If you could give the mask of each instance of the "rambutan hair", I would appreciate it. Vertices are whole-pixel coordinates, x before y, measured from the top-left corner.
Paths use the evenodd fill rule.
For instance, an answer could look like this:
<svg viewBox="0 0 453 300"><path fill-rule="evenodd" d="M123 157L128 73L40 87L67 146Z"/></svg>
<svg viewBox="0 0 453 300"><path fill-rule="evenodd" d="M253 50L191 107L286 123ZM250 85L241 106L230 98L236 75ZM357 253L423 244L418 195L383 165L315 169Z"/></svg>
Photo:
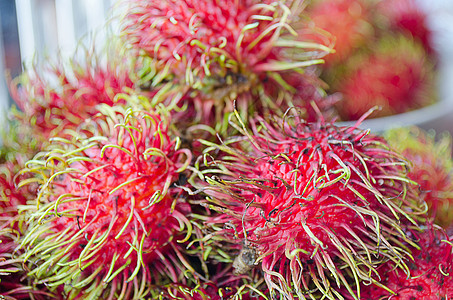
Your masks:
<svg viewBox="0 0 453 300"><path fill-rule="evenodd" d="M322 63L321 57L330 52L329 47L302 39L298 33L299 27L305 26L301 13L305 5L299 0L291 1L226 0L152 1L134 0L125 2L126 12L123 22L122 33L125 39L135 48L143 51L160 65L159 78L187 86L198 93L188 98L203 110L198 117L201 123L210 123L204 116L209 115L221 116L233 110L233 100L237 100L237 105L243 114L248 111L283 112L290 106L305 106L317 96L318 90L306 98L298 96L299 89L291 84L289 77L299 85L301 81L307 84L311 82L302 75L306 66ZM278 91L277 95L271 95L273 91ZM207 106L214 111L207 111ZM207 102L206 106L198 104ZM213 124L222 120L218 119Z"/></svg>
<svg viewBox="0 0 453 300"><path fill-rule="evenodd" d="M236 111L238 121L229 123L243 134L226 139L219 145L205 141L207 148L203 157L205 168L200 167L199 175L206 183L194 181L194 185L209 196L203 205L217 213L204 222L211 231L201 242L209 244L222 239L225 247L241 249L233 264L237 274L246 273L257 266L262 270L271 296L287 299L312 297L320 294L333 299L339 297L339 287L344 287L356 299L360 299L360 290L353 291L350 287L356 283L373 280L372 275L383 261L391 260L404 269L408 247L403 245L412 243L401 228L402 223L417 224L416 220L423 217L426 211L426 204L418 197L416 185L407 177L407 163L404 158L389 149L384 139L355 127L339 127L321 120L314 123L307 123L296 113L270 123L259 117L250 121L250 130L246 128Z"/></svg>
<svg viewBox="0 0 453 300"><path fill-rule="evenodd" d="M174 185L181 173L185 171L191 160L191 153L186 149L179 149L178 138L173 136L169 128L169 119L161 112L149 112L105 105L98 107L100 113L80 127L84 130L74 131L71 139L56 137L52 138L49 147L29 161L21 174L33 174L32 179L21 182L19 187L36 181L39 185L39 191L34 204L21 208L30 227L21 239L22 258L29 269L28 275L36 278L37 282L44 283L52 289L63 288L67 297L99 297L111 299L136 299L146 296L152 284L158 285L170 282L184 282L184 272L195 272L184 258L181 244L189 238L192 226L187 218L190 208L180 195L182 190Z"/></svg>

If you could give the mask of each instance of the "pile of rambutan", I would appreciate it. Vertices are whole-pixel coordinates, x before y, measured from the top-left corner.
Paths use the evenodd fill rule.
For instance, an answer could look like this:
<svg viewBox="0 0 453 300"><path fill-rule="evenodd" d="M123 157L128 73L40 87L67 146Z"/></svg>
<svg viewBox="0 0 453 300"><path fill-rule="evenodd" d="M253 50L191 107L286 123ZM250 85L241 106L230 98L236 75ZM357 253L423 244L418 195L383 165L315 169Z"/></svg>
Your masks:
<svg viewBox="0 0 453 300"><path fill-rule="evenodd" d="M11 82L11 94L18 108L11 108L0 154L0 299L389 299L448 299L453 297L452 241L453 162L451 138L416 129L401 129L381 135L360 128L360 123L376 110L358 102L375 100L385 111L405 109L399 98L409 98L420 104L432 94L427 67L418 61L420 49L401 38L389 37L373 54L363 53L347 63L357 47L374 43L374 32L367 22L375 6L350 0L308 4L302 0L163 0L122 0L119 5L120 33L109 32L107 42L94 39L89 46L82 46L72 58L41 62ZM343 94L358 98L350 107L328 92L317 70L325 61L327 68L344 63ZM360 92L380 80L401 83L410 90ZM329 120L338 118L335 107L354 112L357 124L343 127ZM403 9L394 10L395 20L379 20L391 26L412 29ZM387 69L392 59L402 62L401 68ZM386 106L388 94L398 98ZM398 79L388 77L390 71L398 72ZM371 60L375 68L361 66ZM331 27L333 19L341 24Z"/></svg>

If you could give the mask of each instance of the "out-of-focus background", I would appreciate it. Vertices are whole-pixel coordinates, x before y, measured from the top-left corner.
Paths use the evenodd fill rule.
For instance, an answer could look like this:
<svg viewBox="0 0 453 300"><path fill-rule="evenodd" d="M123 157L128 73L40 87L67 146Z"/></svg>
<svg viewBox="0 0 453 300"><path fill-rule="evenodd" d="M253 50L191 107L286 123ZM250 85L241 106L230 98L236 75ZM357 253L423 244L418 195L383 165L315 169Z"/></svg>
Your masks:
<svg viewBox="0 0 453 300"><path fill-rule="evenodd" d="M7 82L5 72L12 78L20 74L24 65L29 65L47 56L64 55L70 56L74 51L80 39L89 35L92 31L105 25L105 21L110 15L110 11L116 0L0 0L0 126L4 126L4 112L13 103L8 93ZM417 0L427 13L429 26L434 33L432 43L439 54L441 63L439 67L440 77L440 97L453 97L453 0ZM443 125L440 129L453 131L450 125ZM102 35L95 38L102 38ZM423 115L427 114L422 110ZM436 111L434 113L443 114Z"/></svg>
<svg viewBox="0 0 453 300"><path fill-rule="evenodd" d="M58 55L71 56L77 46L79 40L90 35L94 31L105 25L107 19L116 0L0 0L0 126L4 126L4 112L13 103L8 93L7 76L13 78L20 74L24 65L29 65L45 57ZM102 33L98 34L96 38L102 39Z"/></svg>

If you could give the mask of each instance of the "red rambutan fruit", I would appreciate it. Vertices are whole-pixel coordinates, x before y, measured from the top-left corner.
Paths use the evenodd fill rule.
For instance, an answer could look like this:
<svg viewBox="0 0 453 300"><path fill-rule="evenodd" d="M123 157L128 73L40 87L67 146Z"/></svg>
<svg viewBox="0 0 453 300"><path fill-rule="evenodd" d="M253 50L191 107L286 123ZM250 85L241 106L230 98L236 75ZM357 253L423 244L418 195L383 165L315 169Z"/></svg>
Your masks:
<svg viewBox="0 0 453 300"><path fill-rule="evenodd" d="M427 23L427 15L419 5L416 0L383 0L378 3L376 12L380 17L380 19L385 19L390 30L399 30L410 36L415 40L422 43L425 49L428 53L432 53L433 51L431 40L431 36L432 34Z"/></svg>
<svg viewBox="0 0 453 300"><path fill-rule="evenodd" d="M379 105L382 109L372 116L378 117L401 113L428 105L435 101L433 92L434 80L433 65L428 59L426 53L421 46L401 36L397 38L390 37L382 39L377 47L372 53L359 56L351 60L349 68L341 78L337 78L336 82L332 83L332 89L341 93L344 99L338 102L338 108L343 119L348 120L356 120L374 106Z"/></svg>
<svg viewBox="0 0 453 300"><path fill-rule="evenodd" d="M178 139L173 137L169 128L169 120L161 114L104 105L98 108L101 112L87 124L82 136L73 133L72 140L54 136L48 148L34 157L21 173L34 175L33 180L39 184L39 190L35 205L31 205L21 208L30 227L21 240L22 257L29 269L28 275L54 289L64 285L65 294L70 298L75 297L117 299L140 299L150 292L148 284L159 284L183 280L185 270L194 271L183 257L181 244L189 238L192 226L187 218L190 208L180 195L182 190L173 185L191 161L191 153L186 149L178 149ZM28 184L30 180L19 185Z"/></svg>
<svg viewBox="0 0 453 300"><path fill-rule="evenodd" d="M90 49L80 48L72 59L66 60L60 57L54 61L49 60L39 64L27 70L10 84L11 94L20 111L15 112L16 118L27 126L32 128L37 136L45 140L56 135L66 129L74 129L87 118L95 115L98 111L96 106L102 103L111 106L117 102L116 96L120 93L126 91L134 86L129 74L131 67L124 55L120 55L118 47L113 41L111 45L106 45L103 53L96 53L97 49ZM124 99L119 99L118 102L124 104Z"/></svg>
<svg viewBox="0 0 453 300"><path fill-rule="evenodd" d="M419 214L423 215L426 204L418 196L406 174L406 161L400 156L389 149L384 139L353 127L339 127L323 121L308 124L296 114L270 124L259 117L250 122L251 133L241 121L230 123L244 134L223 141L221 145L205 142L208 147L204 156L206 170L201 169L200 174L208 184L194 184L209 196L205 202L206 207L219 213L205 221L212 231L203 241L208 244L212 240L221 239L233 249L242 248L233 263L237 274L246 273L257 266L262 270L271 296L283 299L306 299L318 293L336 300L339 296L339 287L346 287L356 300L360 298L360 291L351 289L350 284L369 280L378 265L384 261L391 260L404 266L404 258L407 253L402 241L410 242L400 227L400 223L407 222L416 223Z"/></svg>
<svg viewBox="0 0 453 300"><path fill-rule="evenodd" d="M407 300L424 299L429 300L450 299L453 294L453 267L452 252L453 248L452 243L447 235L443 231L438 228L431 228L418 233L414 233L414 240L416 237L419 249L412 249L412 257L408 263L408 270L406 271L396 267L393 262L388 262L382 265L377 268L378 272L375 277L380 286L374 284L362 286L362 300L369 300L384 299Z"/></svg>
<svg viewBox="0 0 453 300"><path fill-rule="evenodd" d="M315 25L331 34L335 42L334 48L335 52L325 57L326 67L336 63L342 63L354 52L369 41L373 34L373 30L369 22L369 8L366 4L366 1L350 0L323 0L315 2L307 9L307 13Z"/></svg>
<svg viewBox="0 0 453 300"><path fill-rule="evenodd" d="M407 158L411 165L409 178L416 182L420 185L420 189L425 195L425 199L429 208L429 214L435 218L433 222L447 229L453 222L453 164L452 155L453 151L451 134L446 133L437 136L437 140L434 132L427 132L415 127L412 128L402 128L394 129L386 133L386 138L391 146L402 153Z"/></svg>
<svg viewBox="0 0 453 300"><path fill-rule="evenodd" d="M127 41L134 47L143 51L162 65L160 73L161 78L169 78L172 82L188 86L197 92L195 96L190 98L203 104L194 106L208 107L201 116L212 116L210 109L219 110L222 117L225 111L231 112L235 99L241 112L258 111L264 108L266 112L285 111L288 106L288 101L292 101L290 106L304 106L305 102L313 100L284 96L297 94L297 90L288 83L288 77L299 77L305 67L323 62L320 58L330 51L328 47L302 39L297 33L299 28L305 26L300 15L304 7L303 1L292 1L224 0L218 1L210 0L160 1L126 0L127 13L123 23L122 32ZM284 107L279 107L267 93L268 86L275 86L274 90L278 90ZM203 124L210 121L202 119Z"/></svg>

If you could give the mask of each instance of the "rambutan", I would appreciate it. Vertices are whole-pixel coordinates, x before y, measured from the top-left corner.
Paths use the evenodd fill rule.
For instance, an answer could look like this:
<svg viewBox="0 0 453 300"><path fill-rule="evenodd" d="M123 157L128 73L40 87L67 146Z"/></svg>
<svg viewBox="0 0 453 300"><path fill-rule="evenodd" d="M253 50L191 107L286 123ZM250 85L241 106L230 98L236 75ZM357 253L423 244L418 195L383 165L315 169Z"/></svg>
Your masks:
<svg viewBox="0 0 453 300"><path fill-rule="evenodd" d="M396 267L393 262L388 262L382 265L377 268L376 280L380 286L373 285L362 285L362 300L389 299L401 300L422 299L433 300L446 299L450 299L453 294L453 275L452 252L453 248L452 243L447 235L441 230L437 228L431 228L419 233L413 233L413 238L418 240L419 249L412 249L412 258L407 264L409 269L405 271Z"/></svg>
<svg viewBox="0 0 453 300"><path fill-rule="evenodd" d="M410 163L411 167L408 177L420 185L420 189L425 195L425 199L429 208L429 214L435 218L434 222L442 227L446 228L452 225L453 221L453 180L452 139L450 134L446 133L437 136L437 140L434 132L426 132L418 128L415 127L411 128L400 128L394 129L386 133L386 138L391 146L402 153L407 158Z"/></svg>
<svg viewBox="0 0 453 300"><path fill-rule="evenodd" d="M420 199L407 176L406 163L402 157L389 149L384 139L353 127L339 127L323 121L308 124L296 114L271 124L258 117L250 122L250 133L241 121L230 123L244 135L224 140L221 145L208 142L204 157L206 170L201 169L200 175L208 184L194 184L208 195L204 206L219 213L205 221L211 232L203 241L208 244L212 240L221 240L232 249L241 249L233 264L237 274L246 273L258 266L263 272L271 298L290 299L311 297L316 294L321 294L330 299L339 299L339 287L345 287L355 299L360 299L360 290L353 291L349 286L355 282L369 281L377 266L384 261L390 260L403 266L407 248L402 243L410 241L400 227L400 223L414 223L424 212L425 203Z"/></svg>
<svg viewBox="0 0 453 300"><path fill-rule="evenodd" d="M196 92L191 98L204 104L195 106L214 110L200 115L224 115L225 111L231 112L234 99L242 113L264 109L265 112L285 111L288 106L302 106L314 99L288 96L297 94L297 90L287 81L288 77L300 77L299 82L306 79L299 75L304 72L305 67L323 62L320 58L330 51L328 47L302 39L297 33L299 28L305 26L300 15L304 7L302 1L244 0L246 1L228 0L152 1L134 0L125 2L128 6L123 23L122 33L128 42L156 60L160 67L159 77L175 83L188 86ZM270 85L273 90L279 90L279 98L269 97L267 90ZM274 99L279 99L284 108L276 104ZM202 123L211 123L207 119L202 119ZM215 124L223 119L216 119Z"/></svg>
<svg viewBox="0 0 453 300"><path fill-rule="evenodd" d="M178 139L172 136L167 117L157 112L134 111L126 108L104 105L97 108L102 112L89 121L78 136L75 130L71 139L54 137L47 149L28 162L21 174L33 174L33 182L39 183L39 190L35 205L23 206L22 210L30 227L21 239L22 258L29 269L28 275L54 289L64 287L65 295L71 299L75 297L121 299L140 299L149 292L148 284L161 284L183 280L185 270L193 271L184 258L180 244L189 238L192 226L186 216L191 211L180 195L182 190L173 185L191 161L191 153L186 149L178 149ZM19 186L29 184L29 180Z"/></svg>
<svg viewBox="0 0 453 300"><path fill-rule="evenodd" d="M353 59L351 59L350 66L343 76L332 83L332 90L340 92L343 96L343 101L338 102L338 108L343 119L348 120L356 120L374 106L379 105L382 109L372 116L375 117L385 116L404 112L432 104L435 100L433 95L434 77L433 65L428 59L426 53L421 46L401 36L397 38L390 37L381 40L377 48L368 54L361 54Z"/></svg>
<svg viewBox="0 0 453 300"><path fill-rule="evenodd" d="M433 53L432 40L431 42L432 34L427 23L427 15L420 6L420 4L415 0L384 0L378 2L376 13L382 21L384 21L388 24L382 25L391 30L400 31L411 37L416 41L421 42L428 53Z"/></svg>
<svg viewBox="0 0 453 300"><path fill-rule="evenodd" d="M101 51L97 49L87 49L81 48L74 54L74 58L66 60L60 57L54 61L48 60L38 64L32 68L28 69L11 83L11 94L20 111L15 111L16 119L20 120L24 125L33 129L36 136L45 141L49 138L56 135L64 130L73 130L87 118L95 115L98 111L96 106L103 103L112 106L117 102L125 104L124 99L115 99L118 94L132 88L134 84L129 75L131 68L128 61L119 52L118 46L113 42Z"/></svg>

